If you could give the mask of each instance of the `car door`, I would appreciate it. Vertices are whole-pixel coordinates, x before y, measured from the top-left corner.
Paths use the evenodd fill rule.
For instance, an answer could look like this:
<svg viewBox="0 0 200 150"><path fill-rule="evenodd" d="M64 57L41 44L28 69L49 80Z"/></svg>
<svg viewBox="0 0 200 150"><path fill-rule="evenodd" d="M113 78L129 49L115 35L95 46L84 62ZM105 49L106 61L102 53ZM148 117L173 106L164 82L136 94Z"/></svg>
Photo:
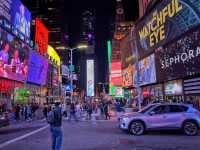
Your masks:
<svg viewBox="0 0 200 150"><path fill-rule="evenodd" d="M170 106L169 104L169 112L164 115L164 117L167 122L167 124L166 124L168 128L180 128L185 115L185 111L186 112L188 108L186 106L180 105L175 105L171 104Z"/></svg>
<svg viewBox="0 0 200 150"><path fill-rule="evenodd" d="M148 113L148 116L146 117L147 127L151 129L160 128L161 128L165 127L167 123L166 121L165 114L169 112L168 111L169 109L167 105L160 105L156 107Z"/></svg>

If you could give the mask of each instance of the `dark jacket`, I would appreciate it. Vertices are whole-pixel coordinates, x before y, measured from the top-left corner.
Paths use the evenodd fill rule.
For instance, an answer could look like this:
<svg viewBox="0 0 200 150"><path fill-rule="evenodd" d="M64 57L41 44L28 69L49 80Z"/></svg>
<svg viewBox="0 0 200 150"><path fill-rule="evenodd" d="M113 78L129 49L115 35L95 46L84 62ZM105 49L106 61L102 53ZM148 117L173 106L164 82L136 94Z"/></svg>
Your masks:
<svg viewBox="0 0 200 150"><path fill-rule="evenodd" d="M62 113L61 108L57 106L58 107L55 107L54 111L53 109L54 118L54 122L50 125L53 127L61 127L62 125Z"/></svg>

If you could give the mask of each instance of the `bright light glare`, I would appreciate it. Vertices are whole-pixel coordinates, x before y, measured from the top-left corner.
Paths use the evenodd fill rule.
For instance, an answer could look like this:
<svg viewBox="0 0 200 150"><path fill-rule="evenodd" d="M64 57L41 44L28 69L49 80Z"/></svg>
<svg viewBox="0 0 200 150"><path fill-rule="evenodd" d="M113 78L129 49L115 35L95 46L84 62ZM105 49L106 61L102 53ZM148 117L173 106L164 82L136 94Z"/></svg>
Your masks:
<svg viewBox="0 0 200 150"><path fill-rule="evenodd" d="M88 48L88 45L80 45L76 48L80 49L84 49Z"/></svg>

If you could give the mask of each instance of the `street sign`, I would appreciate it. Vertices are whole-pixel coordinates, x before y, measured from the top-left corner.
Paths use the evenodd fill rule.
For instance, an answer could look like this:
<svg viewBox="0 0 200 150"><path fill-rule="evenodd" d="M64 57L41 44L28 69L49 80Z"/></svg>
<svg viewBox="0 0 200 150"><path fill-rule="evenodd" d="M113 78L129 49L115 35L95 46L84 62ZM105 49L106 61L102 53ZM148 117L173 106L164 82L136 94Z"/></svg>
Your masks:
<svg viewBox="0 0 200 150"><path fill-rule="evenodd" d="M73 72L75 69L74 65L69 65L68 67L70 72Z"/></svg>

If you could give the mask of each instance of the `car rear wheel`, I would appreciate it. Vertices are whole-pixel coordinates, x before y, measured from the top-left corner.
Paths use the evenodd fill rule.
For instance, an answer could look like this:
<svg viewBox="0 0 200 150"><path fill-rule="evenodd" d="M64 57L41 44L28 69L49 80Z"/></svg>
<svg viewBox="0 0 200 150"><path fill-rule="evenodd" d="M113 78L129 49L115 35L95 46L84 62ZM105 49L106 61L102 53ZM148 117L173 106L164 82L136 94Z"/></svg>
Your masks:
<svg viewBox="0 0 200 150"><path fill-rule="evenodd" d="M140 135L144 134L145 130L145 128L144 124L140 121L133 121L130 126L129 130L131 134L139 136Z"/></svg>
<svg viewBox="0 0 200 150"><path fill-rule="evenodd" d="M184 134L185 134L189 136L193 136L198 134L198 127L196 123L191 121L188 121L184 123L183 128Z"/></svg>

